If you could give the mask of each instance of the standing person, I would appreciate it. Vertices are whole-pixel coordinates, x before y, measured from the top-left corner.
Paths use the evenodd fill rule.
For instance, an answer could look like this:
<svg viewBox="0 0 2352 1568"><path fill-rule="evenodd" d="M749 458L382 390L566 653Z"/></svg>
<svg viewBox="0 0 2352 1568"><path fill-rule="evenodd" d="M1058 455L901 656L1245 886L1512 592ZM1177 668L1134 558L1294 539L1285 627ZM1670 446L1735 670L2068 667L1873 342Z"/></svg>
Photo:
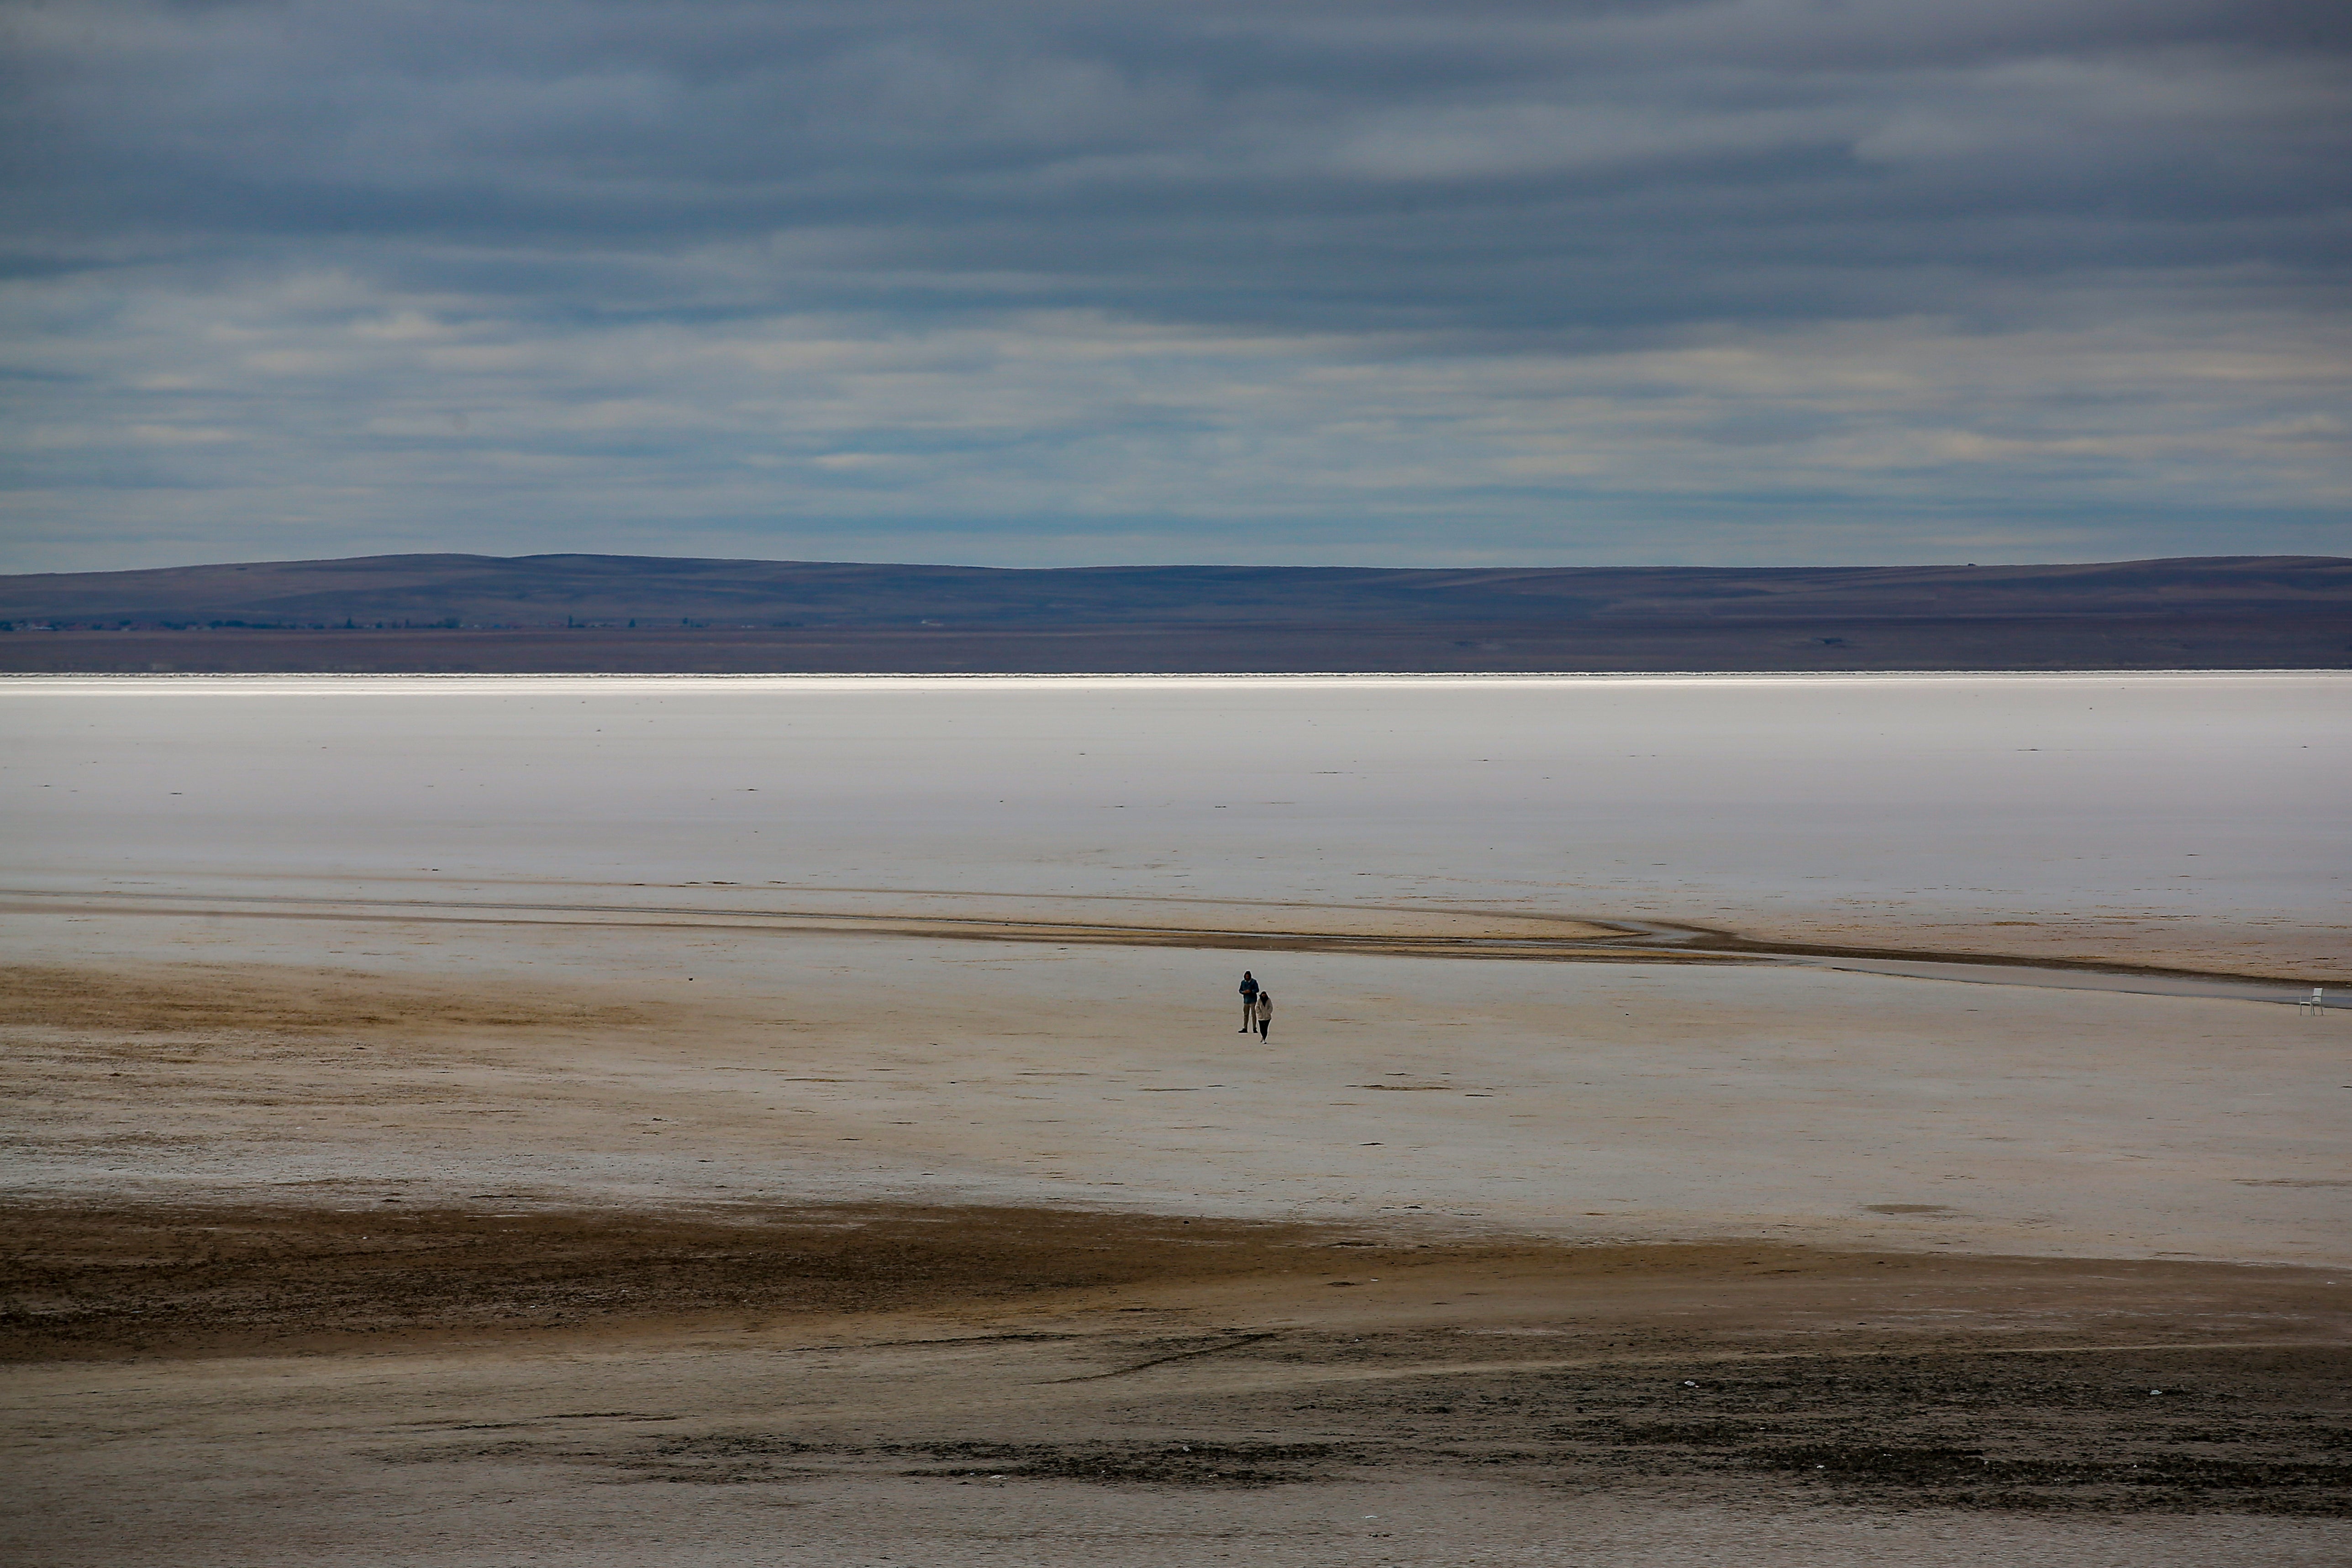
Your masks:
<svg viewBox="0 0 2352 1568"><path fill-rule="evenodd" d="M1260 1038L1264 1040L1268 1037L1273 1012L1273 1006L1270 992L1262 988L1256 995L1254 1010L1256 1029Z"/></svg>
<svg viewBox="0 0 2352 1568"><path fill-rule="evenodd" d="M1246 1035L1251 1032L1255 1016L1255 1002L1262 988L1252 973L1245 970L1239 987L1244 1020L1243 1028L1237 1032Z"/></svg>

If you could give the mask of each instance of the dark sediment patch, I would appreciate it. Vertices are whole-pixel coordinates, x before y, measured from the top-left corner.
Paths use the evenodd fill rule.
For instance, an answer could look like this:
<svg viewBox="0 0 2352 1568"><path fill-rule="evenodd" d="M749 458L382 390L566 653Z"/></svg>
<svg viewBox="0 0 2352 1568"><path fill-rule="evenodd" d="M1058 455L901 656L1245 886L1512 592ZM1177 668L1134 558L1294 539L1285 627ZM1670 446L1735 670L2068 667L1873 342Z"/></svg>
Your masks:
<svg viewBox="0 0 2352 1568"><path fill-rule="evenodd" d="M1792 1357L1755 1364L1592 1366L1495 1375L1470 1372L1410 1391L1332 1383L1311 1397L1226 1401L1217 1412L1232 1426L1281 1414L1308 1431L1353 1433L1359 1462L1452 1464L1554 1484L1618 1486L1645 1482L1770 1490L1811 1500L1864 1505L2121 1513L2233 1512L2340 1517L2352 1513L2352 1346L2084 1350L2046 1353L1990 1353L1982 1345L1949 1344L1927 1354Z"/></svg>
<svg viewBox="0 0 2352 1568"><path fill-rule="evenodd" d="M1676 1379L1650 1358L1547 1370L1463 1368L1437 1378L1312 1377L1349 1366L1365 1337L1305 1334L1281 1352L1295 1382L1244 1392L1171 1384L1143 1405L1055 1409L1068 1436L942 1432L847 1441L792 1428L677 1435L495 1432L379 1453L391 1463L543 1463L584 1468L604 1479L739 1486L883 1476L968 1483L1077 1482L1110 1488L1244 1489L1444 1472L1537 1487L1864 1507L2106 1514L2245 1514L2322 1518L2352 1516L2352 1347L2112 1349L2015 1355L1950 1344L1930 1353L1795 1356L1748 1366L1691 1363L1700 1379ZM1384 1353L1444 1351L1442 1333L1380 1335Z"/></svg>

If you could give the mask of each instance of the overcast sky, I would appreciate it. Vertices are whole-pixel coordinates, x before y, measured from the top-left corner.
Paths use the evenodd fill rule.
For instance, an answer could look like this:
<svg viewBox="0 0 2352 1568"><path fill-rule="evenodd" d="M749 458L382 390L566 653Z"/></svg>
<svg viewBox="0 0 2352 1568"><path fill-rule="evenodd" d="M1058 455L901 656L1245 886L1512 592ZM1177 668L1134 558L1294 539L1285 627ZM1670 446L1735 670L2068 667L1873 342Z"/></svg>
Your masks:
<svg viewBox="0 0 2352 1568"><path fill-rule="evenodd" d="M2281 552L2352 554L2352 326L2347 317L2352 11L2342 0L214 0L183 5L16 0L1 7L6 506L0 570L77 569L412 551L570 551L1025 564L1203 562L1402 564L2034 561Z"/></svg>

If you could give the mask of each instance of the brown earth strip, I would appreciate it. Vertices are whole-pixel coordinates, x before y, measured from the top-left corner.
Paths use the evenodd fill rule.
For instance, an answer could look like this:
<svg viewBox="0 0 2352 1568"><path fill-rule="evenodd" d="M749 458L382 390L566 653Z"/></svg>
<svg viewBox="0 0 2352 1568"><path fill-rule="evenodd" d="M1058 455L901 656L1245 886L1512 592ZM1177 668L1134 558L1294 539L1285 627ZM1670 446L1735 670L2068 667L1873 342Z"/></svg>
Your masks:
<svg viewBox="0 0 2352 1568"><path fill-rule="evenodd" d="M2249 1313L2275 1339L2340 1336L2352 1300L2307 1269L2167 1262L1868 1255L1749 1242L1619 1246L1083 1210L866 1204L804 1205L746 1203L713 1210L499 1213L479 1208L16 1205L0 1210L0 1354L18 1360L227 1353L557 1332L667 1331L693 1323L933 1310L1100 1309L1108 1291L1139 1310L1184 1310L1206 1301L1259 1315L1304 1293L1316 1313L1446 1321L1521 1313L1625 1318L1628 1329L1545 1342L1544 1350L1627 1357L1658 1346L1656 1313L1685 1318L1680 1343L1726 1334L1751 1352L1818 1349L1821 1316L1843 1321L1847 1308L1908 1325L1895 1338L1933 1342L1949 1325L1981 1331L1993 1314L2012 1336L2045 1321L2077 1337L2086 1313L2129 1324L2127 1342L2212 1338L2211 1312L2226 1302L2242 1342ZM1332 1285L1357 1286L1345 1309L1330 1305ZM1142 1370L1126 1361L1094 1372Z"/></svg>
<svg viewBox="0 0 2352 1568"><path fill-rule="evenodd" d="M421 1342L446 1337L674 1326L722 1314L850 1314L1014 1300L1027 1296L1276 1269L1315 1239L1305 1229L1222 1221L985 1208L925 1209L865 1205L746 1209L724 1215L579 1213L504 1215L472 1209L357 1210L131 1206L96 1209L20 1205L0 1210L0 1360L226 1353Z"/></svg>

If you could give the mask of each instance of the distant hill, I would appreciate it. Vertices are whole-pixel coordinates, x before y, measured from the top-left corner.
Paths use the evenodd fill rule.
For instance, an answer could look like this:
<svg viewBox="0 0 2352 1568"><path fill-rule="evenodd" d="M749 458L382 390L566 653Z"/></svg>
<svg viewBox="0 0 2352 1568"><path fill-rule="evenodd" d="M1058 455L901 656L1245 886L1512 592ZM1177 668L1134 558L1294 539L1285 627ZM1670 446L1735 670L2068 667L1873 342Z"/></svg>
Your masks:
<svg viewBox="0 0 2352 1568"><path fill-rule="evenodd" d="M1715 616L2112 615L2302 610L2352 605L2352 560L2306 557L2221 557L2075 565L1817 568L1564 568L1450 570L1184 566L1021 569L584 555L395 555L340 560L237 563L143 571L0 576L0 621L148 626L342 624L506 627L688 621L741 626L1002 626L1143 619L1211 624L1317 622L1647 620Z"/></svg>
<svg viewBox="0 0 2352 1568"><path fill-rule="evenodd" d="M2038 566L1459 569L1171 566L1034 570L560 554L509 558L441 553L0 577L0 669L962 670L2269 668L2352 666L2352 559L2242 556Z"/></svg>

